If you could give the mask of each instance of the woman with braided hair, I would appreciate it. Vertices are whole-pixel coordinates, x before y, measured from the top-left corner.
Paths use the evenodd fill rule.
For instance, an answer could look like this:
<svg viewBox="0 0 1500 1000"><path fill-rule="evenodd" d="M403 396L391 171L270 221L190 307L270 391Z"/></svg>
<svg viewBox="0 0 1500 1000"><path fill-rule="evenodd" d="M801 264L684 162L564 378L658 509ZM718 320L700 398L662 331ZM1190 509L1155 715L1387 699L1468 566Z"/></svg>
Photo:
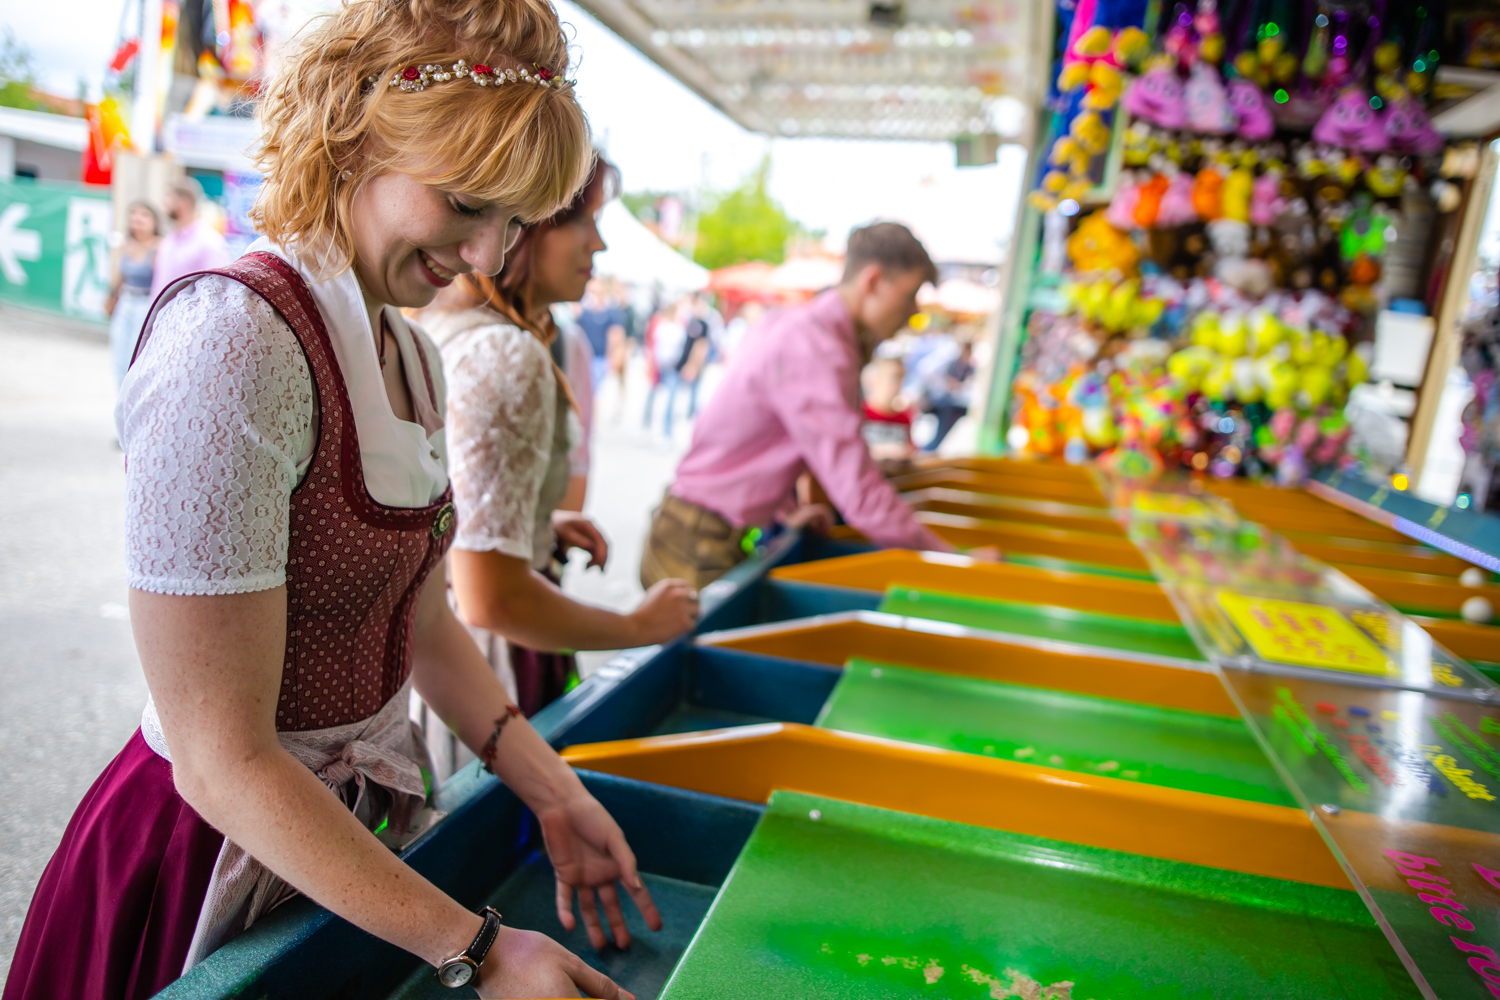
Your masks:
<svg viewBox="0 0 1500 1000"><path fill-rule="evenodd" d="M262 105L264 190L253 217L265 237L229 268L186 276L165 289L148 316L116 415L127 463L127 540L132 628L151 695L138 730L83 799L37 889L6 984L4 1000L147 998L298 891L347 920L435 965L444 985L473 985L481 996L629 996L546 936L504 926L493 910L472 913L406 866L392 850L428 823L422 739L406 717L412 689L535 811L557 874L559 919L572 928L574 891L591 931L606 923L627 944L615 882L623 884L653 928L660 922L619 828L518 711L445 599L444 559L455 530L443 427L445 388L438 350L399 310L424 306L462 274L497 274L521 226L568 205L593 163L587 124L566 78L566 40L547 0L352 0L312 28L271 85Z"/></svg>
<svg viewBox="0 0 1500 1000"><path fill-rule="evenodd" d="M563 694L576 676L573 656L560 650L614 649L663 643L693 627L698 595L682 580L659 581L633 613L621 614L573 600L559 589L560 561L572 546L588 552L591 566L605 566L609 544L587 516L561 508L570 484L570 454L582 433L567 377L549 350L560 346L551 306L580 299L592 274L592 255L604 248L595 217L619 185L616 169L601 158L571 204L551 218L525 227L497 277L463 275L418 317L441 348L448 386L448 440L458 526L449 569L458 608L503 680L514 685L518 704L529 717Z"/></svg>

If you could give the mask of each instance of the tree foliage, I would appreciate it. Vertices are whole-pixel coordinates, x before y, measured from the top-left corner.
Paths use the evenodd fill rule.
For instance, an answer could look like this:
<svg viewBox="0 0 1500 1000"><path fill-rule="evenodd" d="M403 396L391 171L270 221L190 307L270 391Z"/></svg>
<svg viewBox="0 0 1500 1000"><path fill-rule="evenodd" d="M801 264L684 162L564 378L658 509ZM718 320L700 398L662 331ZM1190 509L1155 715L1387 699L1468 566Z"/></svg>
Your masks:
<svg viewBox="0 0 1500 1000"><path fill-rule="evenodd" d="M753 260L781 263L784 259L788 243L806 232L766 191L771 158L767 155L755 171L737 189L712 199L706 211L699 216L694 258L701 265L714 269Z"/></svg>
<svg viewBox="0 0 1500 1000"><path fill-rule="evenodd" d="M45 105L33 96L33 89L36 83L36 70L32 55L28 47L19 41L9 28L0 38L0 106L31 110L46 110Z"/></svg>

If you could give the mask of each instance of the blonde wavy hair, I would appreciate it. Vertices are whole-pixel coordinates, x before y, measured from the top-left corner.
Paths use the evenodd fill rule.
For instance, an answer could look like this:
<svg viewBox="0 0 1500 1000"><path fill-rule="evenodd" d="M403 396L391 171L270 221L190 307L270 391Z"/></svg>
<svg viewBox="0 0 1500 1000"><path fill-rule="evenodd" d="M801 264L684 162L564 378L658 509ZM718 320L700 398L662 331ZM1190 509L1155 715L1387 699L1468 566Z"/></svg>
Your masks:
<svg viewBox="0 0 1500 1000"><path fill-rule="evenodd" d="M355 259L349 204L363 181L392 169L411 174L436 187L516 209L524 223L547 218L569 203L591 170L593 155L588 123L570 87L545 87L523 83L484 88L464 79L432 84L422 91L404 91L387 83L406 66L431 63L447 66L461 59L502 69L546 67L559 79L567 78L568 46L554 9L547 0L350 0L307 32L271 83L259 109L263 142L257 162L267 181L250 216L259 231L278 243L331 248L345 268Z"/></svg>

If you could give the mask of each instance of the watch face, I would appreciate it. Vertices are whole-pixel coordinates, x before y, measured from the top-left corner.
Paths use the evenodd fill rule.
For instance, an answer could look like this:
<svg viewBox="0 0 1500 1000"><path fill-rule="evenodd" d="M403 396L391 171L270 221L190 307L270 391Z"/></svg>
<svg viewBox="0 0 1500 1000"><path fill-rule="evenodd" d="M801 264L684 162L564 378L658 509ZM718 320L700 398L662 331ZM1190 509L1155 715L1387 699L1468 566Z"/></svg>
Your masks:
<svg viewBox="0 0 1500 1000"><path fill-rule="evenodd" d="M438 978L444 986L452 988L460 987L468 984L475 974L475 967L470 963L461 959L455 959L445 963L438 969Z"/></svg>

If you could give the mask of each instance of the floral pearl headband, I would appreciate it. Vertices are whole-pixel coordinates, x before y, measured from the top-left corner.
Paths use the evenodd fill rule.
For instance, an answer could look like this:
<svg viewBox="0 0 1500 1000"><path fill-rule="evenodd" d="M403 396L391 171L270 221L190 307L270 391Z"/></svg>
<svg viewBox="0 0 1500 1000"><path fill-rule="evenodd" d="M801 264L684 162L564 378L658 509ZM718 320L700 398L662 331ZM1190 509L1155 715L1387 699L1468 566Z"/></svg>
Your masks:
<svg viewBox="0 0 1500 1000"><path fill-rule="evenodd" d="M507 83L528 83L543 87L561 89L573 86L575 81L558 78L548 67L536 66L534 72L524 69L495 69L482 63L471 65L461 58L448 69L438 64L415 65L404 68L390 78L389 85L408 92L425 90L430 84L445 82L466 77L480 86L501 86Z"/></svg>

